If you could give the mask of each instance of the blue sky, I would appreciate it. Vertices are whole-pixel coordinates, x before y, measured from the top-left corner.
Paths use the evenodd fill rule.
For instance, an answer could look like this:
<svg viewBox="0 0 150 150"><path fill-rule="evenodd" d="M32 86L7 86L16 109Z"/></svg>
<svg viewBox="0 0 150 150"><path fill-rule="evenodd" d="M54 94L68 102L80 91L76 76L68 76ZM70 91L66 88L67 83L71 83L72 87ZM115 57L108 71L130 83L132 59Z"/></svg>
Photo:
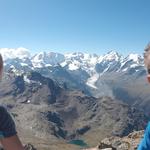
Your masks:
<svg viewBox="0 0 150 150"><path fill-rule="evenodd" d="M24 47L33 51L36 52L45 50L59 52L70 52L77 51L102 54L108 52L106 51L115 50L121 53L142 53L145 46L150 40L150 10L149 8L150 4L150 0L0 0L0 47L3 48L5 47L10 48Z"/></svg>

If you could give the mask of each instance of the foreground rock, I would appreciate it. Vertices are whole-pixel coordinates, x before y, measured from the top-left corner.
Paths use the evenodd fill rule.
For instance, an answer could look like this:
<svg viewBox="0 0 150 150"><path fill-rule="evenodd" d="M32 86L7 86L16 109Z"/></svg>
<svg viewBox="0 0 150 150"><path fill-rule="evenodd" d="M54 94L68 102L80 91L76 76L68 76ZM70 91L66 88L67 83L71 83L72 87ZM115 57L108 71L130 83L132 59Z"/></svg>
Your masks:
<svg viewBox="0 0 150 150"><path fill-rule="evenodd" d="M30 144L25 145L24 149L27 150L37 150L33 145L29 143Z"/></svg>
<svg viewBox="0 0 150 150"><path fill-rule="evenodd" d="M141 131L135 131L129 134L129 135L122 138L118 137L114 137L106 138L100 142L100 144L94 148L84 149L82 150L136 150L139 144L142 137L143 137L144 132L143 130Z"/></svg>

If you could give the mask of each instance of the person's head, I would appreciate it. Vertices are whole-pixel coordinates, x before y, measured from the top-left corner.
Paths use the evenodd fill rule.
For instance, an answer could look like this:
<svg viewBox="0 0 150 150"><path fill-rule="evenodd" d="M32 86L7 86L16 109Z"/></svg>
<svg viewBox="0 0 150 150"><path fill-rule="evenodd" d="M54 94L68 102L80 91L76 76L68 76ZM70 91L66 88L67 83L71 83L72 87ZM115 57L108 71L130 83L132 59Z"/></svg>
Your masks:
<svg viewBox="0 0 150 150"><path fill-rule="evenodd" d="M144 63L147 70L147 74L148 72L147 77L148 81L150 82L150 45L149 43L145 49L144 54Z"/></svg>
<svg viewBox="0 0 150 150"><path fill-rule="evenodd" d="M2 78L3 68L3 59L1 53L0 55L0 80Z"/></svg>

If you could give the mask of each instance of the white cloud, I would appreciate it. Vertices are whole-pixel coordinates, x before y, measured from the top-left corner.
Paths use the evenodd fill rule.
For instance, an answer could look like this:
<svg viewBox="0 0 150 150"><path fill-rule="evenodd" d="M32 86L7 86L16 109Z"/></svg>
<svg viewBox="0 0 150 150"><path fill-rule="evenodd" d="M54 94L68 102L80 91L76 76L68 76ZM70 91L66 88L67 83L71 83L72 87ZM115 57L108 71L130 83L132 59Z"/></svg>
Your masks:
<svg viewBox="0 0 150 150"><path fill-rule="evenodd" d="M20 59L24 58L28 58L26 57L30 58L31 56L30 51L28 49L21 47L15 49L7 48L0 48L0 54L2 54L4 60L11 58L22 58Z"/></svg>

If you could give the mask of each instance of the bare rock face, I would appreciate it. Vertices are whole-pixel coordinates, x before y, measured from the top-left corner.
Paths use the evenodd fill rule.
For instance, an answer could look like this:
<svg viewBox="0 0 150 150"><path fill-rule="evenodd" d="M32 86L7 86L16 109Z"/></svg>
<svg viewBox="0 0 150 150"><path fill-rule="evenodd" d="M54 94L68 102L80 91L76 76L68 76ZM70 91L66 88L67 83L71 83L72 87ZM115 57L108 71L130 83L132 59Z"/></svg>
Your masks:
<svg viewBox="0 0 150 150"><path fill-rule="evenodd" d="M108 148L108 146L112 148L115 148L117 150L136 150L141 139L143 136L144 132L143 130L141 131L135 131L129 134L129 135L122 138L118 137L114 137L106 138L103 140L101 142L99 147L101 148L105 148L107 146Z"/></svg>
<svg viewBox="0 0 150 150"><path fill-rule="evenodd" d="M140 131L135 131L129 134L129 135L122 138L113 136L113 137L106 138L100 142L100 144L94 148L84 149L82 150L136 150L139 144L142 137L143 137L144 131L142 130Z"/></svg>
<svg viewBox="0 0 150 150"><path fill-rule="evenodd" d="M25 145L24 149L27 150L38 150L35 148L34 147L32 144L28 143L29 144Z"/></svg>

